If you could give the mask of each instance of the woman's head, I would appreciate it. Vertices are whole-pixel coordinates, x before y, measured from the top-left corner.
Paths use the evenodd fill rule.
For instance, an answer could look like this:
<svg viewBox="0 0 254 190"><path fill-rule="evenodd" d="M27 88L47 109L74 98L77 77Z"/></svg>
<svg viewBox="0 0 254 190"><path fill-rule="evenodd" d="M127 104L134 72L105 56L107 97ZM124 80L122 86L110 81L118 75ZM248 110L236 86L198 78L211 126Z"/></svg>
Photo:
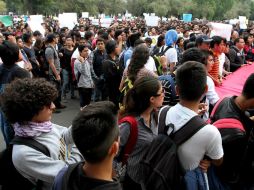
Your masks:
<svg viewBox="0 0 254 190"><path fill-rule="evenodd" d="M145 67L144 66L147 62L149 58L149 51L148 47L144 44L139 44L141 45L136 46L134 50L131 58L129 67L128 68L128 75L129 79L133 82L135 82L135 81L137 74L141 68Z"/></svg>
<svg viewBox="0 0 254 190"><path fill-rule="evenodd" d="M28 121L41 122L48 121L51 119L51 115L54 108L53 102L57 96L57 91L53 85L44 79L19 79L6 86L4 93L2 94L0 99L1 107L6 116L8 121L12 123L18 122L21 123L30 122Z"/></svg>
<svg viewBox="0 0 254 190"><path fill-rule="evenodd" d="M212 69L214 63L214 59L213 52L212 52L208 50L202 50L203 55L204 59L203 57L204 61L202 62L200 63L202 63L206 66L207 72L210 72Z"/></svg>
<svg viewBox="0 0 254 190"><path fill-rule="evenodd" d="M145 77L141 78L135 82L133 88L130 89L126 95L125 99L124 100L124 114L128 114L139 115L149 108L149 107L156 108L161 107L164 99L164 90L160 82L157 78L153 77Z"/></svg>

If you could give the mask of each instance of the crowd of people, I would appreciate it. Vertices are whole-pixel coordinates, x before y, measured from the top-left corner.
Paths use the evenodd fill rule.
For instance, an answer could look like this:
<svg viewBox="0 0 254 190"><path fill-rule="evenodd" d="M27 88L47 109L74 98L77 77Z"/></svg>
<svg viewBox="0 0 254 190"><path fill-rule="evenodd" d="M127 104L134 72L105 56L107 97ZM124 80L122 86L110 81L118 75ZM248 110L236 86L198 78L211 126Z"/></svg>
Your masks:
<svg viewBox="0 0 254 190"><path fill-rule="evenodd" d="M60 28L58 22L47 18L43 24L45 34L38 31L32 31L28 24L21 22L14 27L5 27L1 24L0 45L0 89L1 95L0 100L1 108L0 112L1 128L7 147L11 146L12 162L18 173L38 189L136 189L150 189L145 184L142 171L142 161L150 146L161 134L166 135L173 139L188 126L190 121L198 117L205 123L177 147L177 156L183 172L185 189L226 189L231 190L254 189L254 133L253 129L254 123L253 113L254 103L254 73L249 76L240 95L220 99L214 87L221 86L226 77L240 68L254 63L254 26L249 26L247 30L241 30L238 25L233 27L230 42L221 36L212 36L211 27L201 23L186 23L179 21L161 22L158 27L147 27L143 19L139 19L128 21L116 21L108 28L93 26L88 20L80 19L79 24L72 29ZM61 113L61 109L66 109L65 103L70 99L80 99L80 113L73 119L72 126L68 128L51 123L52 113ZM25 139L36 141L48 151L48 155L25 143ZM4 190L22 186L18 183L1 184ZM162 112L167 106L168 110L164 119ZM156 43L152 40L152 36L158 36ZM168 128L162 129L161 121ZM228 119L233 119L234 123L229 123ZM195 171L204 178L197 177ZM217 124L221 120L221 125Z"/></svg>

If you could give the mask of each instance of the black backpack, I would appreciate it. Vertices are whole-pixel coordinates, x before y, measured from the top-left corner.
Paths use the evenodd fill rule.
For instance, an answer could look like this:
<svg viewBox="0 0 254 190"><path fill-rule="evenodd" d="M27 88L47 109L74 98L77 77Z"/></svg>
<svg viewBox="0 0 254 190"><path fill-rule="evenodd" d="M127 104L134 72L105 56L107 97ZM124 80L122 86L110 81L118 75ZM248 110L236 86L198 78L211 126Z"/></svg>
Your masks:
<svg viewBox="0 0 254 190"><path fill-rule="evenodd" d="M140 163L141 169L139 179L143 190L179 190L184 189L183 177L185 173L181 165L177 154L177 150L179 146L190 138L203 127L207 124L198 116L196 116L191 119L179 130L173 134L167 135L167 132L169 128L175 129L174 128L173 124L165 125L165 121L167 113L169 106L164 106L159 116L159 134L152 142L149 146L148 151L142 159Z"/></svg>
<svg viewBox="0 0 254 190"><path fill-rule="evenodd" d="M15 136L8 147L0 153L0 186L2 186L2 190L13 190L17 189L28 190L40 190L42 186L42 181L38 180L36 185L35 185L27 179L24 177L18 172L13 164L12 159L12 154L13 146L14 144L21 145L25 145L30 147L36 150L41 152L49 157L50 157L50 153L48 149L43 145L35 140L30 138L26 138Z"/></svg>

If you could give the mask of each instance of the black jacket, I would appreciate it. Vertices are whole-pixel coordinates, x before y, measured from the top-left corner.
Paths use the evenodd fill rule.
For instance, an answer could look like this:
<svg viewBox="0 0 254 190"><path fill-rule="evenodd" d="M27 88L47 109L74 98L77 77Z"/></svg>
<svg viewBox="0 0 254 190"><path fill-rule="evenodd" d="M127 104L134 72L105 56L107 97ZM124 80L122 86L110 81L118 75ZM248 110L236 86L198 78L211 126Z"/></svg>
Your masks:
<svg viewBox="0 0 254 190"><path fill-rule="evenodd" d="M240 50L235 47L237 46L232 46L231 49L230 48L228 55L229 53L230 67L230 71L233 72L237 70L237 69L241 67L241 65L245 64L246 63L245 60L245 56L243 52L242 53L239 51Z"/></svg>

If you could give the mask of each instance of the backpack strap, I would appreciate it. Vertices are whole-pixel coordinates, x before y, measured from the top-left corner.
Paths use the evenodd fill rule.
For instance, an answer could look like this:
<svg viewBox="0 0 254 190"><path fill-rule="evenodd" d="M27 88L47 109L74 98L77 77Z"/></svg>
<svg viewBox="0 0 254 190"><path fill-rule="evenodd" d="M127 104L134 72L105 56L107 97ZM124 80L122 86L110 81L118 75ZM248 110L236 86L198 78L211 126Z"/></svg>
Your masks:
<svg viewBox="0 0 254 190"><path fill-rule="evenodd" d="M196 133L205 126L208 124L198 115L192 118L180 129L175 133L171 135L174 141L178 146L180 145L189 139Z"/></svg>
<svg viewBox="0 0 254 190"><path fill-rule="evenodd" d="M46 146L31 138L27 138L16 136L15 136L11 142L10 143L10 144L15 145L15 144L18 145L24 145L32 148L44 154L49 157L50 157L50 153L47 147Z"/></svg>
<svg viewBox="0 0 254 190"><path fill-rule="evenodd" d="M129 157L129 156L133 150L136 144L138 135L138 124L136 118L132 116L127 116L123 118L119 121L119 124L126 122L130 124L130 134L127 142L124 148L124 149L122 157L122 162L124 166L126 164Z"/></svg>
<svg viewBox="0 0 254 190"><path fill-rule="evenodd" d="M168 111L170 107L171 106L165 106L161 108L159 113L158 126L158 134L165 134L166 124L166 116Z"/></svg>
<svg viewBox="0 0 254 190"><path fill-rule="evenodd" d="M61 189L64 190L68 190L68 186L69 180L73 171L79 166L80 162L76 163L75 163L68 166L68 167L63 175L61 183L62 183L61 185Z"/></svg>
<svg viewBox="0 0 254 190"><path fill-rule="evenodd" d="M212 123L212 121L216 111L217 111L218 108L221 103L226 97L222 97L224 98L219 99L215 105L211 113L210 118L208 121L208 123Z"/></svg>
<svg viewBox="0 0 254 190"><path fill-rule="evenodd" d="M32 148L40 152L49 157L50 157L50 153L47 147L46 146L31 138L27 138L16 136L15 136L10 143L10 144L13 148L13 145L24 145ZM36 190L38 190L42 189L43 182L41 181L43 180L37 180L36 185Z"/></svg>

